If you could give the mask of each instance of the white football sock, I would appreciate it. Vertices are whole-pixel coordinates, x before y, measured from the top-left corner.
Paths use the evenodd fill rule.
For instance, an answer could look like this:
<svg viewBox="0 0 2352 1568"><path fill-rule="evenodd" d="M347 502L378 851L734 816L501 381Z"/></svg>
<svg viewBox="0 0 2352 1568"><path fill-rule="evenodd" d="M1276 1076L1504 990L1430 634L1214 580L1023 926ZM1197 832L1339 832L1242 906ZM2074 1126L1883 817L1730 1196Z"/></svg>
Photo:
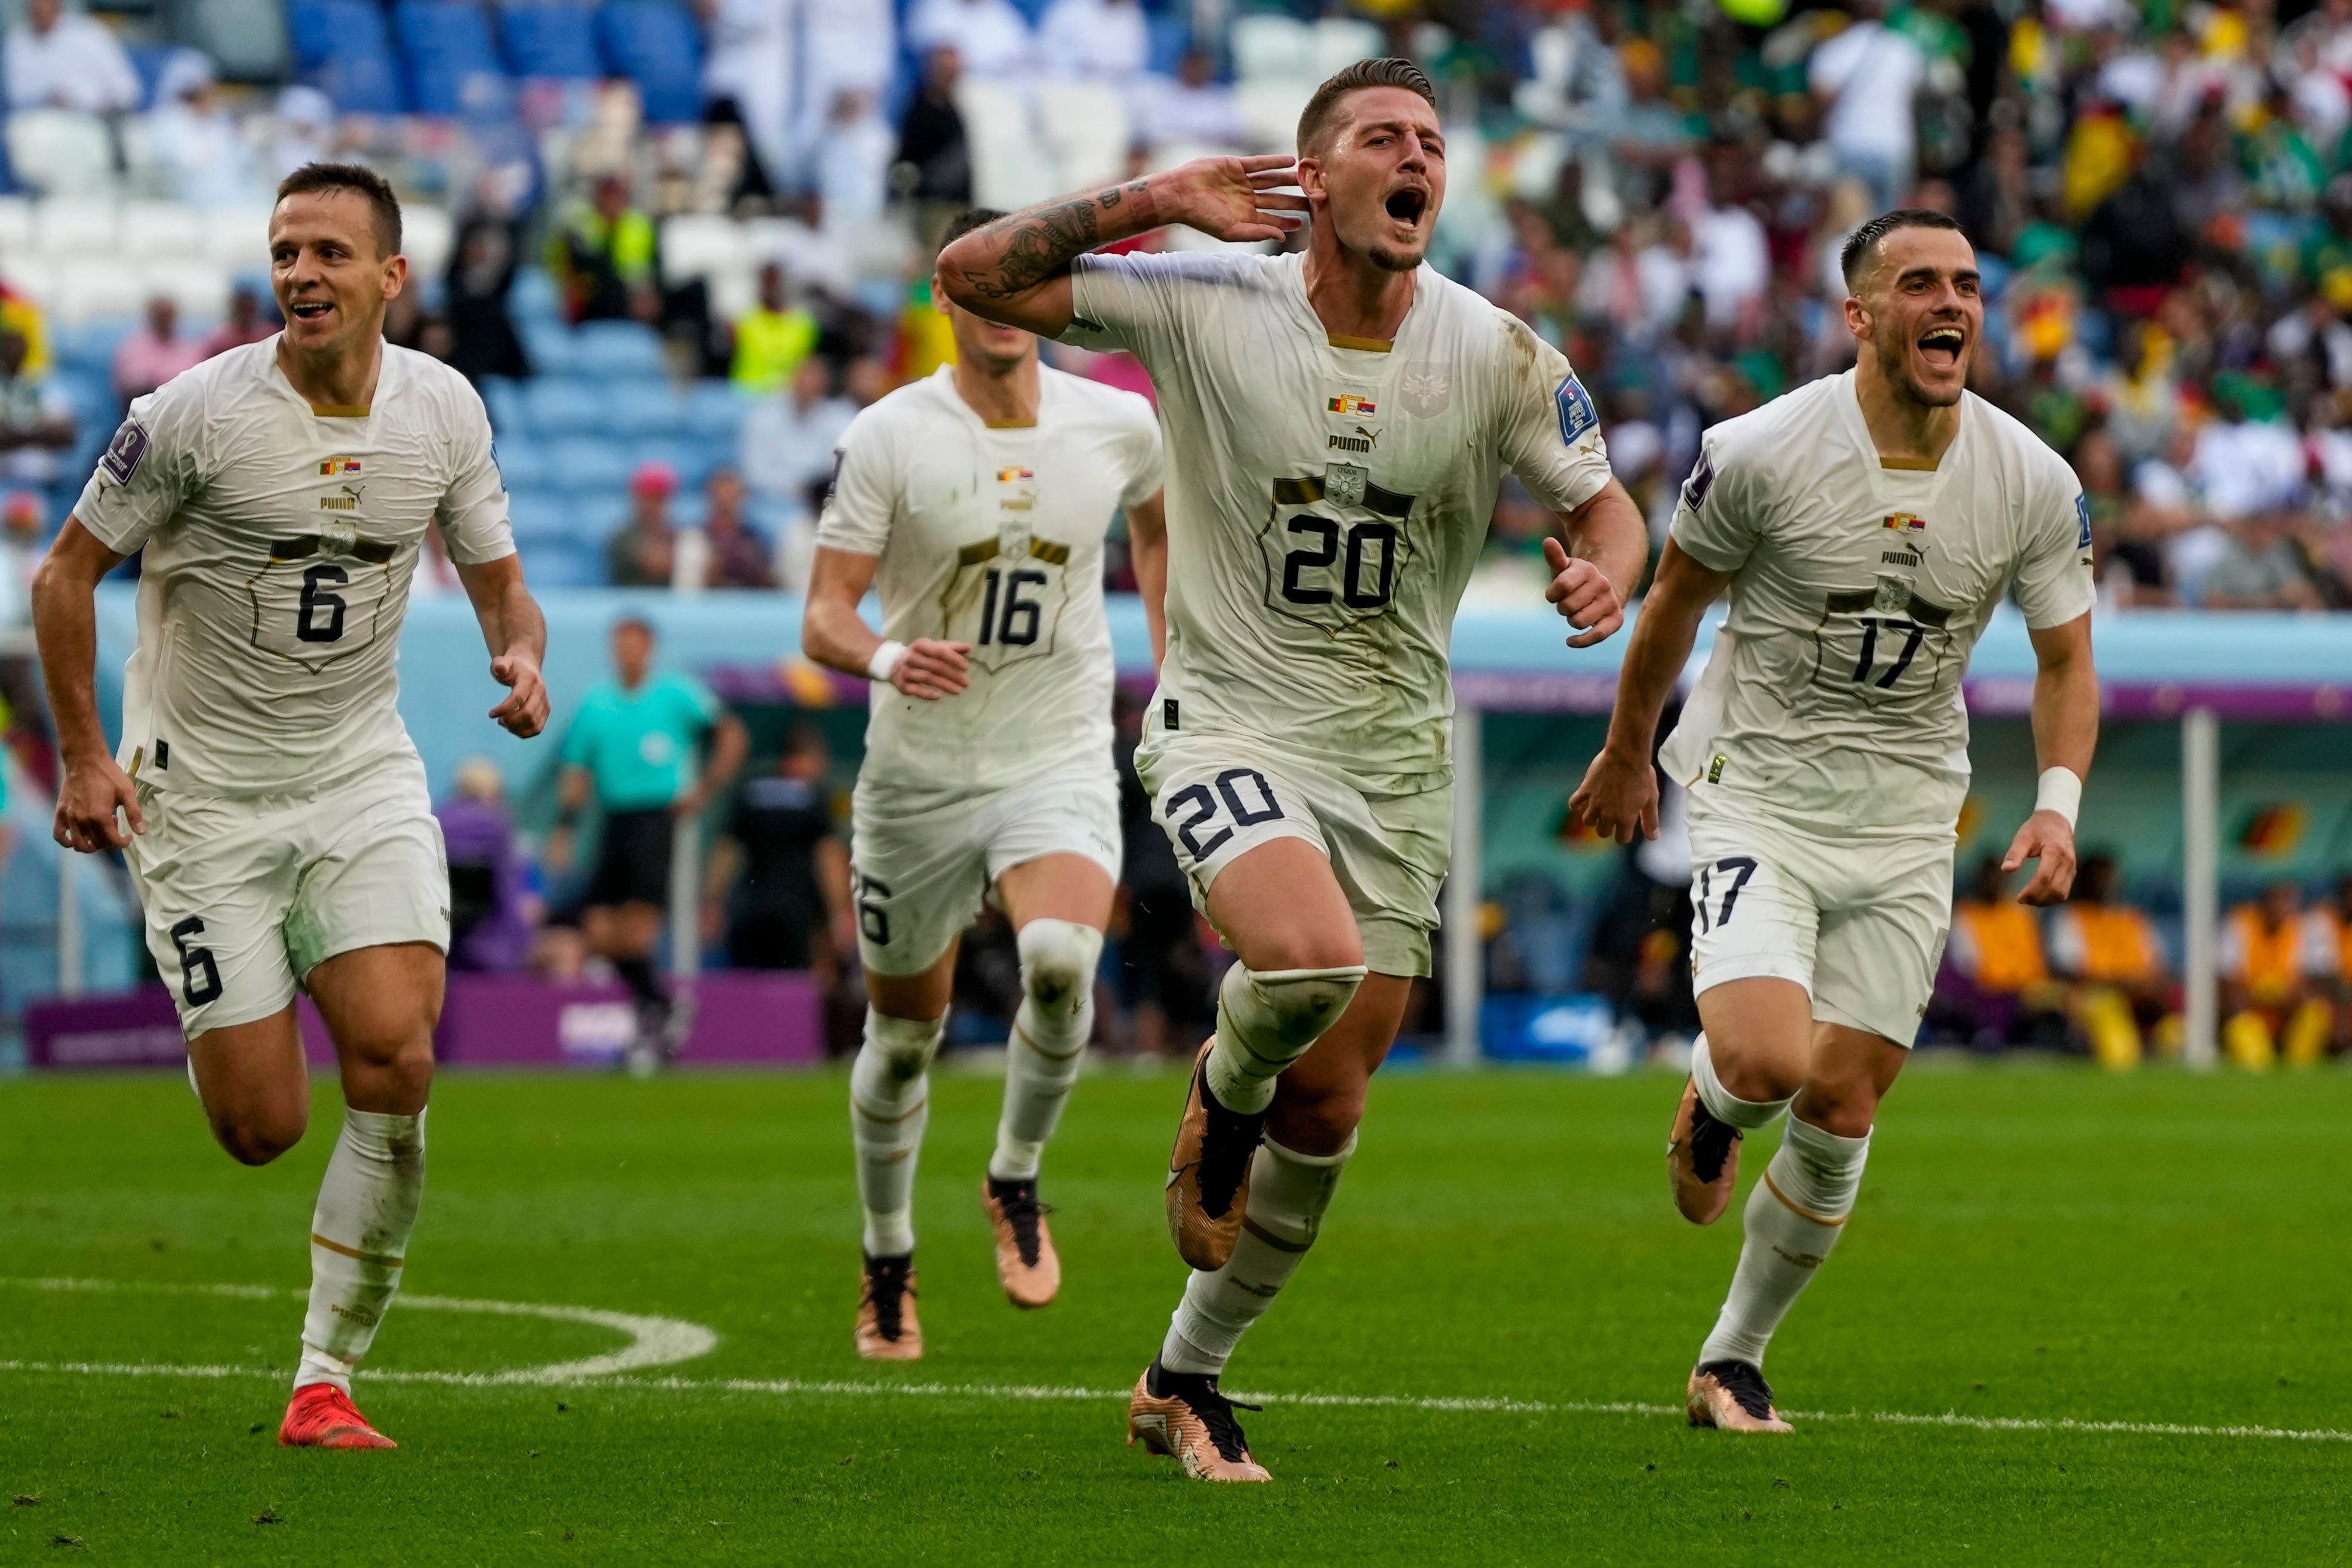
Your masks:
<svg viewBox="0 0 2352 1568"><path fill-rule="evenodd" d="M313 1216L310 1239L311 1282L295 1388L325 1382L349 1394L351 1373L365 1354L400 1284L404 1256L419 1207L425 1171L425 1112L405 1115L349 1110L326 1170Z"/></svg>
<svg viewBox="0 0 2352 1568"><path fill-rule="evenodd" d="M1695 1042L1690 1071L1700 1099L1709 1112L1717 1119L1747 1133L1768 1125L1787 1110L1796 1095L1774 1101L1760 1102L1743 1100L1730 1093L1721 1083L1715 1071L1706 1036L1702 1032Z"/></svg>
<svg viewBox="0 0 2352 1568"><path fill-rule="evenodd" d="M1265 1139L1255 1155L1244 1227L1227 1265L1213 1272L1192 1272L1159 1356L1161 1365L1173 1372L1221 1374L1244 1333L1265 1312L1313 1244L1344 1166L1357 1146L1353 1134L1340 1152L1329 1156L1307 1155Z"/></svg>
<svg viewBox="0 0 2352 1568"><path fill-rule="evenodd" d="M1754 1187L1744 1212L1745 1238L1734 1281L1719 1318L1700 1353L1699 1363L1738 1359L1761 1366L1769 1339L1833 1247L1853 1207L1867 1155L1869 1137L1849 1138L1832 1134L1791 1115L1780 1146Z"/></svg>
<svg viewBox="0 0 2352 1568"><path fill-rule="evenodd" d="M1216 1036L1205 1070L1209 1089L1223 1107L1246 1115L1264 1112L1273 1102L1276 1076L1301 1055L1340 1017L1368 971L1362 967L1255 972L1235 962L1221 982Z"/></svg>
<svg viewBox="0 0 2352 1568"><path fill-rule="evenodd" d="M1035 1178L1044 1146L1052 1134L1075 1081L1094 1022L1094 980L1103 934L1081 924L1042 918L1030 922L1017 936L1024 995L1014 1019L1008 1054L1005 1094L995 1150L987 1168L991 1177L1003 1182Z"/></svg>
<svg viewBox="0 0 2352 1568"><path fill-rule="evenodd" d="M865 1213L863 1244L868 1257L901 1256L912 1251L911 1199L919 1153L928 1118L928 1068L943 1037L945 1018L926 1021L887 1018L868 1008L866 1017L865 1039L850 1071L850 1107L858 1188Z"/></svg>

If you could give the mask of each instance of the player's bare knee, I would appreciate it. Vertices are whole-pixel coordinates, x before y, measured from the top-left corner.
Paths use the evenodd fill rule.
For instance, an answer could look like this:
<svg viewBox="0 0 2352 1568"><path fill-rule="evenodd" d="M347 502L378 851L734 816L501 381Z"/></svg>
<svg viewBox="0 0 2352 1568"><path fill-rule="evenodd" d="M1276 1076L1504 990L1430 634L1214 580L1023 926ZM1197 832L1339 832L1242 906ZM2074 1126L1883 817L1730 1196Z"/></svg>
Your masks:
<svg viewBox="0 0 2352 1568"><path fill-rule="evenodd" d="M1332 1155L1344 1147L1362 1120L1366 1101L1367 1081L1360 1076L1343 1081L1324 1081L1293 1072L1281 1079L1268 1127L1269 1134L1286 1147L1316 1156Z"/></svg>
<svg viewBox="0 0 2352 1568"><path fill-rule="evenodd" d="M280 1106L240 1106L214 1112L209 1115L215 1138L230 1156L244 1166L257 1166L268 1164L299 1143L307 1129L307 1104L291 1101Z"/></svg>
<svg viewBox="0 0 2352 1568"><path fill-rule="evenodd" d="M1814 1078L1807 1082L1795 1105L1794 1113L1810 1124L1842 1137L1861 1138L1871 1133L1879 1095L1876 1084L1864 1074Z"/></svg>
<svg viewBox="0 0 2352 1568"><path fill-rule="evenodd" d="M1023 927L1017 938L1023 984L1027 997L1040 1010L1056 1014L1073 1012L1082 1006L1092 986L1103 943L1102 934L1085 924L1040 917Z"/></svg>

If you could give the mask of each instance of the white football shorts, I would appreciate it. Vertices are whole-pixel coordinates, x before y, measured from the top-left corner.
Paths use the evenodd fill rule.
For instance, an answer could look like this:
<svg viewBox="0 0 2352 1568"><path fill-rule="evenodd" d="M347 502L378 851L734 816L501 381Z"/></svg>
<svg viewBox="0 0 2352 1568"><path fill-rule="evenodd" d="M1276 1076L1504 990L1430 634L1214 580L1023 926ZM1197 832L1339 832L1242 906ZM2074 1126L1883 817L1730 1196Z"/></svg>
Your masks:
<svg viewBox="0 0 2352 1568"><path fill-rule="evenodd" d="M1720 809L1695 791L1690 805L1695 992L1748 977L1778 977L1806 987L1817 1019L1875 1033L1906 1048L1913 1043L1928 1001L1947 938L1952 903L1955 833L1947 826L1897 838L1828 840Z"/></svg>
<svg viewBox="0 0 2352 1568"><path fill-rule="evenodd" d="M1451 784L1412 794L1370 795L1263 747L1228 736L1165 731L1155 712L1135 758L1139 777L1152 798L1154 817L1166 831L1190 884L1194 906L1206 915L1211 886L1223 869L1249 850L1278 837L1301 839L1325 854L1354 912L1368 969L1386 975L1415 977L1431 973L1430 934L1438 925L1437 897L1451 857L1453 818Z"/></svg>
<svg viewBox="0 0 2352 1568"><path fill-rule="evenodd" d="M271 1016L293 1001L299 982L320 961L345 952L382 945L424 941L446 953L449 941L449 893L444 841L432 810L422 765L412 758L394 758L343 784L315 793L226 799L137 785L146 831L134 836L126 854L143 908L148 948L173 996L186 1037Z"/></svg>
<svg viewBox="0 0 2352 1568"><path fill-rule="evenodd" d="M895 976L921 973L931 967L972 922L999 876L1008 869L1059 852L1082 856L1101 865L1115 883L1123 867L1117 780L1107 766L980 793L908 792L860 783L853 798L852 871L862 961L868 973Z"/></svg>

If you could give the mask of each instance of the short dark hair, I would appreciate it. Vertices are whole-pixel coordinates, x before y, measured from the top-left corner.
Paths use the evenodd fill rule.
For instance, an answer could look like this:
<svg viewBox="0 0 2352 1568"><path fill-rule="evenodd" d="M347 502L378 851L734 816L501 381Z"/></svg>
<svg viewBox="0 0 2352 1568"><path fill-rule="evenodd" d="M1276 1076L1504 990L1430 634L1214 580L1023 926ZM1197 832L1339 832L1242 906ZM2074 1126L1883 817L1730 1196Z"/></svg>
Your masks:
<svg viewBox="0 0 2352 1568"><path fill-rule="evenodd" d="M1382 57L1356 61L1325 80L1316 90L1301 113L1297 131L1297 152L1302 156L1325 135L1342 99L1352 92L1371 88L1398 88L1412 92L1429 103L1433 111L1437 106L1433 85L1421 68L1410 60L1398 57Z"/></svg>
<svg viewBox="0 0 2352 1568"><path fill-rule="evenodd" d="M1850 291L1875 247L1890 234L1905 228L1934 228L1966 234L1961 225L1948 214L1930 208L1902 208L1886 212L1860 225L1845 240L1840 253L1841 273Z"/></svg>
<svg viewBox="0 0 2352 1568"><path fill-rule="evenodd" d="M942 234L940 246L942 250L958 239L1009 215L1004 210L976 206L964 209L950 221Z"/></svg>
<svg viewBox="0 0 2352 1568"><path fill-rule="evenodd" d="M402 253L403 224L399 201L390 183L373 170L357 163L315 162L304 164L285 177L277 187L277 200L280 202L293 195L343 190L362 195L372 206L373 234L382 257L387 258Z"/></svg>

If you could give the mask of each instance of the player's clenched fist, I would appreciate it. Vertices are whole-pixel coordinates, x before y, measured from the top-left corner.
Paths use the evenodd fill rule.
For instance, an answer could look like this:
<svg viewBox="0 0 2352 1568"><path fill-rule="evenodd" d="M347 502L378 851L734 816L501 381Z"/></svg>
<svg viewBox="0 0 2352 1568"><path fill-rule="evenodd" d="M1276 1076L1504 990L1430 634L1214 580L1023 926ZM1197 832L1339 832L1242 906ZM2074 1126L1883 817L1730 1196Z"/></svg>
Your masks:
<svg viewBox="0 0 2352 1568"><path fill-rule="evenodd" d="M58 845L85 853L128 846L131 834L144 832L145 825L131 779L108 757L68 766L59 792L52 835ZM118 821L118 807L129 824L130 832L124 832Z"/></svg>
<svg viewBox="0 0 2352 1568"><path fill-rule="evenodd" d="M491 661L493 677L509 689L509 695L490 711L488 716L519 738L530 738L542 731L551 709L544 681L536 660L525 654L509 653Z"/></svg>
<svg viewBox="0 0 2352 1568"><path fill-rule="evenodd" d="M2055 810L2036 810L2020 829L2001 865L2004 873L2017 871L2027 860L2038 860L2037 872L2018 895L2020 904L2039 906L2055 905L2069 897L2076 868L2074 834L2065 818Z"/></svg>
<svg viewBox="0 0 2352 1568"><path fill-rule="evenodd" d="M889 674L890 685L906 695L929 702L961 693L969 685L969 643L920 638L908 645L907 651Z"/></svg>
<svg viewBox="0 0 2352 1568"><path fill-rule="evenodd" d="M1647 756L1628 756L1605 747L1593 759L1581 784L1570 799L1570 809L1576 817L1591 824L1597 832L1622 844L1632 842L1637 831L1647 839L1657 837L1658 790L1654 768Z"/></svg>
<svg viewBox="0 0 2352 1568"><path fill-rule="evenodd" d="M1556 575L1546 590L1546 597L1580 633L1568 639L1569 647L1586 647L1601 643L1623 625L1623 601L1616 586L1600 568L1589 560L1570 558L1559 540L1548 537L1544 541L1545 559Z"/></svg>

